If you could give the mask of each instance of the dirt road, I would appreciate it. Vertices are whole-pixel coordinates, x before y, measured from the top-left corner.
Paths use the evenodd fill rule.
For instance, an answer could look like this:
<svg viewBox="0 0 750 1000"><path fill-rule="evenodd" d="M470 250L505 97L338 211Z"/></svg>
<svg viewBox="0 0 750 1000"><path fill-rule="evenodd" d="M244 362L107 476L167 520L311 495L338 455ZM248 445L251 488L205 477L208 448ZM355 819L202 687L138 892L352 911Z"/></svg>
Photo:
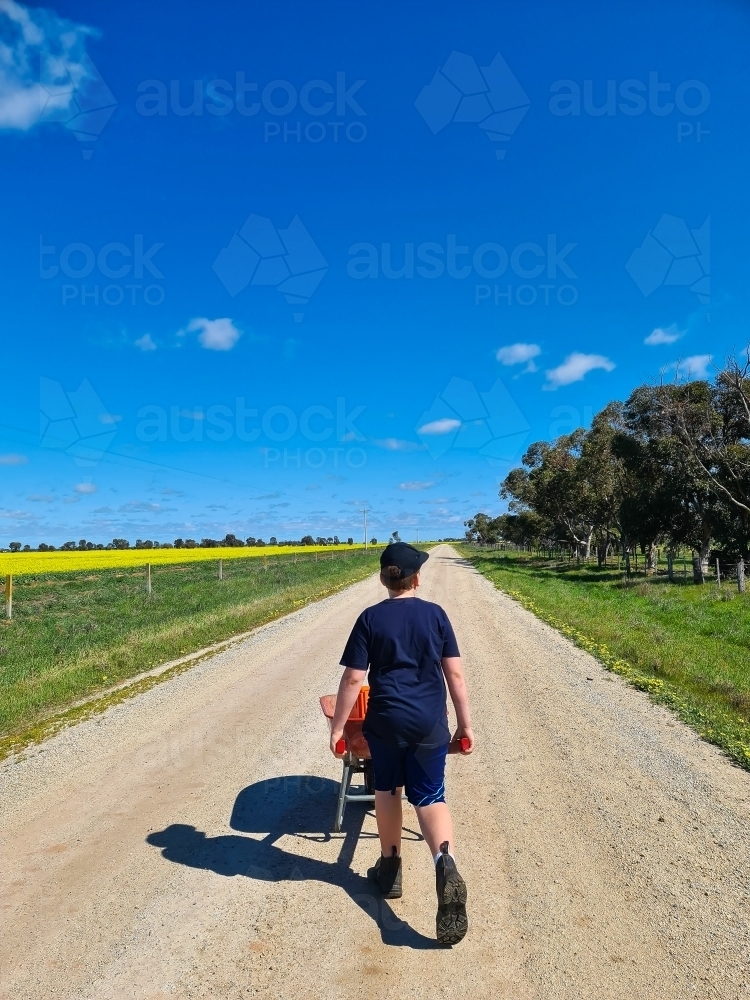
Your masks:
<svg viewBox="0 0 750 1000"><path fill-rule="evenodd" d="M336 690L340 652L357 612L383 595L372 579L266 627L194 669L48 741L24 760L2 765L0 995L3 1000L62 998L352 998L588 998L620 1000L748 997L749 993L750 775L730 766L719 753L503 595L441 545L425 567L421 595L444 605L454 623L470 683L479 748L472 758L449 760L448 795L456 819L459 866L469 886L470 935L457 948L442 951L434 945L434 871L410 806L405 813L404 898L388 903L374 897L363 875L377 854L373 817L350 805L342 835L329 834L340 765L330 755L317 695Z"/></svg>

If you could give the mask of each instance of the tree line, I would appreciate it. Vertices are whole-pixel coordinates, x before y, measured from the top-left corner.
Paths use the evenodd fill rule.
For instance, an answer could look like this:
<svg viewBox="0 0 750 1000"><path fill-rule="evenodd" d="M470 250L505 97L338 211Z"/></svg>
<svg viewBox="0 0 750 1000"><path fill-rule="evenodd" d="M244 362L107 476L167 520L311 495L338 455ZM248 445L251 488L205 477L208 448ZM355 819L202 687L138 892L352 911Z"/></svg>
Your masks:
<svg viewBox="0 0 750 1000"><path fill-rule="evenodd" d="M193 548L273 546L321 546L342 544L336 535L327 537L307 535L297 540L279 540L274 536L270 537L267 543L262 539L249 536L244 540L229 532L223 539L204 538L200 540L176 538L173 543L137 539L132 547L136 549L183 548ZM9 543L9 552L50 551L83 551L129 549L132 544L125 538L114 538L109 544L96 543L82 539L77 543L69 540L58 547L52 544L42 543L35 549L30 545L15 541ZM350 536L345 544L354 545L354 539ZM372 544L376 544L376 539L372 539Z"/></svg>
<svg viewBox="0 0 750 1000"><path fill-rule="evenodd" d="M465 523L467 539L485 545L502 540L524 545L565 549L586 559L595 550L601 566L609 553L619 553L629 568L630 556L640 550L649 569L655 569L658 547L665 547L670 555L686 547L693 551L694 577L701 583L712 555L728 561L748 560L750 544L750 346L742 359L732 356L712 379L638 386L624 402L612 401L593 417L590 429L579 428L554 440L534 442L501 484L499 496L508 501L508 512L494 518L481 512Z"/></svg>

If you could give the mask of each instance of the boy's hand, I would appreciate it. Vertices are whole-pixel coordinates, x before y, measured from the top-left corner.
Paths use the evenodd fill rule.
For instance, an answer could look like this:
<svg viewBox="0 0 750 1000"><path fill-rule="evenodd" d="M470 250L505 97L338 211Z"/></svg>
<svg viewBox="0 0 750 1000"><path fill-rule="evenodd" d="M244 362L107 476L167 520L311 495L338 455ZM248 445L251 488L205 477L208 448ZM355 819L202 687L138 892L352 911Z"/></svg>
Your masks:
<svg viewBox="0 0 750 1000"><path fill-rule="evenodd" d="M343 737L343 730L331 730L330 747L331 751L335 757L342 759L344 755L336 752L336 743Z"/></svg>
<svg viewBox="0 0 750 1000"><path fill-rule="evenodd" d="M468 755L472 753L475 747L475 739L473 731L470 727L463 727L459 726L454 735L453 740L459 740L466 737L470 741L469 749L465 751L460 751L464 755Z"/></svg>

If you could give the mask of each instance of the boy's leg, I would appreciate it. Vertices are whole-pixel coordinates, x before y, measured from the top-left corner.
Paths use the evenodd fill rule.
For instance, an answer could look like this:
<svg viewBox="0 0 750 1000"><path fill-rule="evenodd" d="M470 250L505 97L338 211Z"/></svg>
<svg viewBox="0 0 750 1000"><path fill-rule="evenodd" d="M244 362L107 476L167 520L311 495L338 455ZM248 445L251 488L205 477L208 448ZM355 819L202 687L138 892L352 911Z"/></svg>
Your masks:
<svg viewBox="0 0 750 1000"><path fill-rule="evenodd" d="M441 852L441 845L447 841L449 845L448 852L454 855L454 838L452 821L448 805L443 801L428 805L415 807L421 832L430 849L433 859Z"/></svg>
<svg viewBox="0 0 750 1000"><path fill-rule="evenodd" d="M395 795L388 791L375 791L375 810L382 857L390 858L394 847L398 857L401 853L401 838L403 822L402 815L402 788L395 788Z"/></svg>

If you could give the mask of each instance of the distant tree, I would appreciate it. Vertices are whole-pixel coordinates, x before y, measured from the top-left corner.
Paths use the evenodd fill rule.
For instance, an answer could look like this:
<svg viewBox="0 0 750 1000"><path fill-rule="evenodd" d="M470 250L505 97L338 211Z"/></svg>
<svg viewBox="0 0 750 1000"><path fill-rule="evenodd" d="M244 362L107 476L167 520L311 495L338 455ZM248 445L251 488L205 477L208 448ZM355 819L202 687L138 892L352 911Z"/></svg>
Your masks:
<svg viewBox="0 0 750 1000"><path fill-rule="evenodd" d="M500 518L493 518L484 513L477 513L475 517L464 522L464 527L467 529L465 534L467 541L483 545L493 544L499 541L501 523Z"/></svg>
<svg viewBox="0 0 750 1000"><path fill-rule="evenodd" d="M255 546L256 544L256 539L254 536L250 536L246 538L246 545L249 546Z"/></svg>
<svg viewBox="0 0 750 1000"><path fill-rule="evenodd" d="M371 537L370 544L373 545L378 545L377 538L373 537L372 539Z"/></svg>
<svg viewBox="0 0 750 1000"><path fill-rule="evenodd" d="M41 542L38 547L38 551L42 552L49 551L49 546L47 543Z"/></svg>
<svg viewBox="0 0 750 1000"><path fill-rule="evenodd" d="M75 550L76 546L75 541L67 541L61 546L61 550L67 551L71 551Z"/></svg>
<svg viewBox="0 0 750 1000"><path fill-rule="evenodd" d="M119 538L115 538L112 542L112 547L119 550L129 548L129 541L125 539Z"/></svg>
<svg viewBox="0 0 750 1000"><path fill-rule="evenodd" d="M265 546L266 543L264 542L262 538L258 538L256 542L256 546Z"/></svg>
<svg viewBox="0 0 750 1000"><path fill-rule="evenodd" d="M9 544L11 552L16 552L21 551L22 543L14 541Z"/></svg>
<svg viewBox="0 0 750 1000"><path fill-rule="evenodd" d="M340 544L338 536L334 535L333 538L333 544L338 545Z"/></svg>
<svg viewBox="0 0 750 1000"><path fill-rule="evenodd" d="M236 537L233 533L228 533L220 544L226 547L243 547L245 543L240 539Z"/></svg>
<svg viewBox="0 0 750 1000"><path fill-rule="evenodd" d="M347 542L348 545L353 545L354 543L354 541L352 537L348 537Z"/></svg>
<svg viewBox="0 0 750 1000"><path fill-rule="evenodd" d="M26 552L31 551L31 546L28 544L24 544L23 549L22 551Z"/></svg>
<svg viewBox="0 0 750 1000"><path fill-rule="evenodd" d="M191 539L186 539L184 545L185 548L189 548L191 549L197 547L197 544L195 540Z"/></svg>
<svg viewBox="0 0 750 1000"><path fill-rule="evenodd" d="M393 531L391 538L392 543L397 543L401 541L398 531Z"/></svg>
<svg viewBox="0 0 750 1000"><path fill-rule="evenodd" d="M314 537L308 534L308 535L303 536L300 542L301 545L314 545L315 543Z"/></svg>
<svg viewBox="0 0 750 1000"><path fill-rule="evenodd" d="M85 539L80 539L78 545L79 552L80 551L85 551L86 549L87 543Z"/></svg>
<svg viewBox="0 0 750 1000"><path fill-rule="evenodd" d="M220 543L214 539L208 538L203 538L200 543L200 547L209 548L218 547Z"/></svg>
<svg viewBox="0 0 750 1000"><path fill-rule="evenodd" d="M183 547L184 546L184 542L182 538L178 538L174 540L174 548L179 549Z"/></svg>
<svg viewBox="0 0 750 1000"><path fill-rule="evenodd" d="M278 545L277 539L274 535L269 538L269 545L274 546Z"/></svg>
<svg viewBox="0 0 750 1000"><path fill-rule="evenodd" d="M166 549L172 549L173 547L172 543L166 542L165 542L161 544L161 548Z"/></svg>
<svg viewBox="0 0 750 1000"><path fill-rule="evenodd" d="M326 540L326 543L329 545L335 544L334 539L334 538L329 536Z"/></svg>

